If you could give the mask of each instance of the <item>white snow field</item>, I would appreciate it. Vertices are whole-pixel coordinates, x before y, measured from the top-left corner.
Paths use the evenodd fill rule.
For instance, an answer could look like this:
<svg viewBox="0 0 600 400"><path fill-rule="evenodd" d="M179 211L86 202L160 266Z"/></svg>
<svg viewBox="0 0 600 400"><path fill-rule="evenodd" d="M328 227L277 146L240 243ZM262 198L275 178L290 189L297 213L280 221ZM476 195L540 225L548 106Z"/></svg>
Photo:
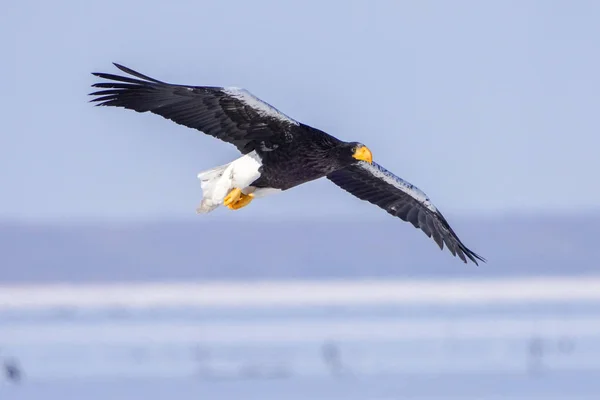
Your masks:
<svg viewBox="0 0 600 400"><path fill-rule="evenodd" d="M388 281L246 282L64 285L16 285L0 287L0 373L5 362L22 372L19 383L0 374L0 399L174 399L363 399L595 399L600 390L600 277L563 278L557 277L486 280Z"/></svg>

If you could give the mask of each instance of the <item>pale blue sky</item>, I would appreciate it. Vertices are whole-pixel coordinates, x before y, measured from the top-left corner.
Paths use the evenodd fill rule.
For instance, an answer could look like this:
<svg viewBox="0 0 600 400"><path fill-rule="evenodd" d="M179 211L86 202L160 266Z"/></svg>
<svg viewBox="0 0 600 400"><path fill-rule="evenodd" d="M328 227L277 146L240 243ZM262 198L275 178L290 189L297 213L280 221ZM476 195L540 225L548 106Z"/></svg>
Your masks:
<svg viewBox="0 0 600 400"><path fill-rule="evenodd" d="M239 157L235 147L153 115L112 108L97 108L88 103L94 71L116 72L111 62L116 61L151 76L174 83L243 86L292 117L346 140L358 140L370 146L377 162L421 188L447 216L469 212L574 210L600 208L600 74L600 1L288 1L158 1L128 2L108 0L100 2L65 1L61 2L31 1L9 2L0 18L0 43L2 47L0 110L0 219L197 218L193 212L201 196L197 172ZM367 218L386 217L385 213L354 198L324 179L257 202L234 216L243 217L355 214ZM234 218L232 211L220 210L205 218Z"/></svg>

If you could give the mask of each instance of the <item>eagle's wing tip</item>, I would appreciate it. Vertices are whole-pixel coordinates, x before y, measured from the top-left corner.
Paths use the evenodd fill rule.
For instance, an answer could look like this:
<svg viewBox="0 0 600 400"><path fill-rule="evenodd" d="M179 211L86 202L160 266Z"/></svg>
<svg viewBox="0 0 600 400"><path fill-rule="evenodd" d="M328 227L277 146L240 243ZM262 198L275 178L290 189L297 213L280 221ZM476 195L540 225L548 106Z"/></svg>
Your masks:
<svg viewBox="0 0 600 400"><path fill-rule="evenodd" d="M478 260L483 263L485 264L487 263L487 259L477 254L473 253L471 259L473 263L477 266L479 266Z"/></svg>

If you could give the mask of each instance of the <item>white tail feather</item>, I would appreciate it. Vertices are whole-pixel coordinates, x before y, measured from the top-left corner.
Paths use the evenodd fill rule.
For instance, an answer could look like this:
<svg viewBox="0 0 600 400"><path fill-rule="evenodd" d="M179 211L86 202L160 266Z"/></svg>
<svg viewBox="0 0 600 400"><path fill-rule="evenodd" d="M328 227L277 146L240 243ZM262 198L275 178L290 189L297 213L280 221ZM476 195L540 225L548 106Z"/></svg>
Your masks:
<svg viewBox="0 0 600 400"><path fill-rule="evenodd" d="M231 189L236 188L245 189L260 176L259 169L262 164L259 156L252 152L237 159L230 163L203 171L197 175L200 180L203 193L203 198L200 206L196 209L197 213L207 213L212 211L220 205Z"/></svg>

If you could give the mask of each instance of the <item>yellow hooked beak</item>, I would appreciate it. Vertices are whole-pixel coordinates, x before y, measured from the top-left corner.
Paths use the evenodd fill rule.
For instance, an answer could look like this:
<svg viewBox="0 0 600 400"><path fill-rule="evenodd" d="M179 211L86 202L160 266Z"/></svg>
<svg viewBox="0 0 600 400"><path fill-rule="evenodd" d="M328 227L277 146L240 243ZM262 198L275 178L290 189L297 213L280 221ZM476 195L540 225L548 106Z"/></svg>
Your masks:
<svg viewBox="0 0 600 400"><path fill-rule="evenodd" d="M365 146L362 146L357 148L352 157L358 160L369 162L367 163L371 164L372 162L372 154L370 150Z"/></svg>

